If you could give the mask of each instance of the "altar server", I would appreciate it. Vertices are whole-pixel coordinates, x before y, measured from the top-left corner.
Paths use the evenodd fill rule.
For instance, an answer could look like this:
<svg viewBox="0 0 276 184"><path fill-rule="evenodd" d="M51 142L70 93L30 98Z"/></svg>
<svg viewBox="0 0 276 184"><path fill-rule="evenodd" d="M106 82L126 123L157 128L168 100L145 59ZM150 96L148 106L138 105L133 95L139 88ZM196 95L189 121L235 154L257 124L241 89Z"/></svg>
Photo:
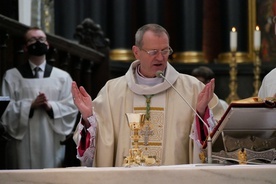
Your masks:
<svg viewBox="0 0 276 184"><path fill-rule="evenodd" d="M23 49L28 53L29 57L28 61L23 65L7 70L3 78L2 87L2 96L9 96L11 100L5 112L2 117L3 122L8 134L13 138L7 143L6 152L7 150L6 163L8 169L37 169L57 167L61 167L65 156L65 146L59 143L73 130L78 110L73 102L71 91L72 80L69 74L62 70L47 64L46 59L46 54L49 48L46 36L44 32L37 28L31 28L26 32L25 37L26 42Z"/></svg>

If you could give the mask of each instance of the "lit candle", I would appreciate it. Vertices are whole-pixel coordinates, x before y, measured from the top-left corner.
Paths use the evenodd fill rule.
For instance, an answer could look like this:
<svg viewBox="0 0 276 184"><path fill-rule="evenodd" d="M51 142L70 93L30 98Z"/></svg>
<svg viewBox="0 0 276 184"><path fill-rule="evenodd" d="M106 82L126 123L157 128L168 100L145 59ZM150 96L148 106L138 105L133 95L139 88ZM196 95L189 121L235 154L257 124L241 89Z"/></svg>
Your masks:
<svg viewBox="0 0 276 184"><path fill-rule="evenodd" d="M230 48L231 52L235 52L237 49L237 32L235 27L233 27L231 32L230 33Z"/></svg>
<svg viewBox="0 0 276 184"><path fill-rule="evenodd" d="M260 31L258 26L256 26L256 30L254 32L254 47L255 51L259 51L261 46L261 31Z"/></svg>

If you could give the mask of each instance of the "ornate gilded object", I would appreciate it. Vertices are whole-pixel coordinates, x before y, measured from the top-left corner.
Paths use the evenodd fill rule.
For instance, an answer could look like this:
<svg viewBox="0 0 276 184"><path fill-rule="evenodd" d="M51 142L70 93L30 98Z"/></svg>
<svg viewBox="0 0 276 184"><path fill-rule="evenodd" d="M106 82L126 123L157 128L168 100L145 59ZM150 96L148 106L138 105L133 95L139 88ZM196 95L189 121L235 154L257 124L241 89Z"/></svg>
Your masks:
<svg viewBox="0 0 276 184"><path fill-rule="evenodd" d="M230 93L226 100L229 104L233 101L239 99L239 96L237 94L237 86L238 88L237 79L237 67L236 56L236 52L232 52L232 60L229 64L230 68L229 76L230 74L230 84L229 82Z"/></svg>
<svg viewBox="0 0 276 184"><path fill-rule="evenodd" d="M146 115L142 113L126 113L127 118L130 129L132 131L131 136L131 140L132 144L130 145L133 145L131 149L129 149L129 154L124 160L123 166L128 167L143 166L147 166L155 164L155 160L154 158L150 158L147 156L143 155L143 152L141 148L139 148L139 144L138 144L141 137L141 131L145 123Z"/></svg>
<svg viewBox="0 0 276 184"><path fill-rule="evenodd" d="M246 164L247 162L247 154L245 149L243 148L238 151L238 156L239 164Z"/></svg>

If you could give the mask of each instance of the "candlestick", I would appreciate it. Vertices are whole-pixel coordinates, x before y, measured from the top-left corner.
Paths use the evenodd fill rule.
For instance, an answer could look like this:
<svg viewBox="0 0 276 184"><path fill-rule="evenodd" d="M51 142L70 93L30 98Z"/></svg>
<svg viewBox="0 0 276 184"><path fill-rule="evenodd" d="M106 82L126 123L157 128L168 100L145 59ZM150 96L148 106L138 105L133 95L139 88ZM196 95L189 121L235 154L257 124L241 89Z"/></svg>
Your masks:
<svg viewBox="0 0 276 184"><path fill-rule="evenodd" d="M259 51L261 46L261 31L260 31L258 26L256 26L256 30L254 32L254 47L255 51Z"/></svg>
<svg viewBox="0 0 276 184"><path fill-rule="evenodd" d="M232 52L232 60L229 64L230 69L229 72L230 80L229 84L230 92L226 100L229 104L233 101L236 100L240 99L237 93L237 86L238 88L237 79L237 69L236 56L236 52Z"/></svg>
<svg viewBox="0 0 276 184"><path fill-rule="evenodd" d="M254 80L253 84L254 88L254 92L252 96L256 97L257 96L258 96L259 89L261 84L261 76L260 78L261 70L261 61L259 55L259 50L255 50L255 56L256 54L254 65L254 71L253 69L254 76Z"/></svg>
<svg viewBox="0 0 276 184"><path fill-rule="evenodd" d="M230 48L231 52L236 52L237 48L237 35L238 37L237 32L235 27L233 27L230 33Z"/></svg>

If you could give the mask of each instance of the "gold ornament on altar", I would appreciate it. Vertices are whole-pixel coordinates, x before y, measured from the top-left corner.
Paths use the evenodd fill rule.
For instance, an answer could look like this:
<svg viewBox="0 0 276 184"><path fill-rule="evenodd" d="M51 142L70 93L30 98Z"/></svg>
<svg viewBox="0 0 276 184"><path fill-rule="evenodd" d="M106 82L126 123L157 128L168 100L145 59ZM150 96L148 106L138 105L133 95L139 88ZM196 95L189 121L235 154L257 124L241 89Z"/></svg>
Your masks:
<svg viewBox="0 0 276 184"><path fill-rule="evenodd" d="M127 156L124 160L123 166L127 167L142 166L149 166L155 164L155 159L153 158L148 158L148 156L143 155L143 153L142 149L138 147L139 140L141 137L140 132L143 127L145 123L145 114L141 113L126 113L128 124L132 132L131 136L131 140L132 144L133 145L131 149L129 149L129 156Z"/></svg>
<svg viewBox="0 0 276 184"><path fill-rule="evenodd" d="M247 162L247 155L246 150L242 148L242 149L238 151L238 156L239 164L246 164Z"/></svg>

